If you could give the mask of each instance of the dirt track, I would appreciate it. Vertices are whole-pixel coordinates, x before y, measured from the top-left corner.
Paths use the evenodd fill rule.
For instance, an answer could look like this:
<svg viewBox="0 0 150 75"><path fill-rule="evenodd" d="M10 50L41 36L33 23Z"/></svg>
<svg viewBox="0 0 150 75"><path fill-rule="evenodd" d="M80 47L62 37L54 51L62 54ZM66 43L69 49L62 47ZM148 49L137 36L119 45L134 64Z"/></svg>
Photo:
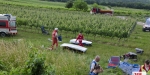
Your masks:
<svg viewBox="0 0 150 75"><path fill-rule="evenodd" d="M139 25L143 26L145 23L139 21L138 20L137 25ZM126 19L126 17L124 16L115 16L121 19Z"/></svg>
<svg viewBox="0 0 150 75"><path fill-rule="evenodd" d="M142 25L142 26L146 23L141 22L137 22L138 25Z"/></svg>
<svg viewBox="0 0 150 75"><path fill-rule="evenodd" d="M142 25L143 26L145 23L139 21L137 22L137 25ZM121 19L126 19L126 17L125 16L115 16ZM110 8L107 7L104 8L108 10L111 10ZM113 10L113 9L112 9Z"/></svg>

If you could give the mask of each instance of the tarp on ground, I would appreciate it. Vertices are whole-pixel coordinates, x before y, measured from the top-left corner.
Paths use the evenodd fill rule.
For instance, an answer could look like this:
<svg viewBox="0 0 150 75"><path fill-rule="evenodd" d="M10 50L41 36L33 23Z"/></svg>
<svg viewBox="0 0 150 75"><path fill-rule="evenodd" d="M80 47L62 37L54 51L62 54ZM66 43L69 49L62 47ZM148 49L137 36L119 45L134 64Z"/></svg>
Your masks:
<svg viewBox="0 0 150 75"><path fill-rule="evenodd" d="M140 65L138 64L131 64L127 62L122 62L121 60L119 67L122 71L129 75L132 75L132 72L139 72L140 68Z"/></svg>

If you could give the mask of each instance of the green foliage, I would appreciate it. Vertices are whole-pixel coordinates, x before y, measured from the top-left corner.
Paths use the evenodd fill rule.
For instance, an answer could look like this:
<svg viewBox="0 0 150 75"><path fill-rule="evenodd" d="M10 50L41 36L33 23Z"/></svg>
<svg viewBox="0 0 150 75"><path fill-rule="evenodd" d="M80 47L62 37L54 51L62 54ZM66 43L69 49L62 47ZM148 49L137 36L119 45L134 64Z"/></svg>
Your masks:
<svg viewBox="0 0 150 75"><path fill-rule="evenodd" d="M74 1L70 0L66 3L66 6L64 7L68 8L72 8L73 6L73 2Z"/></svg>
<svg viewBox="0 0 150 75"><path fill-rule="evenodd" d="M141 31L141 27L139 24L131 37L132 38L128 38L129 41L122 41L123 45L129 45L132 47L127 46L115 45L109 45L112 44L116 44L114 43L118 40L114 39L112 39L105 37L105 38L98 36L94 40L99 40L103 42L107 42L111 44L102 43L97 41L94 41L93 46L94 47L88 47L88 48L87 52L83 54L73 53L69 51L65 50L58 49L54 51L50 51L42 49L40 51L47 52L46 57L47 55L47 63L53 62L54 65L56 65L55 67L57 71L56 70L57 74L55 75L87 75L87 74L89 71L89 65L92 60L96 54L99 54L101 57L102 58L100 62L99 63L104 69L104 72L106 72L99 75L123 75L120 70L119 68L119 72L117 69L113 69L113 70L108 72L109 69L104 68L108 66L108 60L110 57L110 56L123 54L130 51L134 51L134 48L137 47L144 48L145 52L147 52L142 55L139 55L139 59L142 59L135 62L134 61L131 63L140 63L141 61L141 65L143 64L141 60L150 58L148 54L150 53L149 51L150 47L148 47L142 44L150 45L147 42L148 38L146 37L150 36L150 35L146 35L150 33L144 33ZM39 46L42 44L47 44L49 47L49 44L50 43L43 41L49 37L50 36L41 36L41 34L33 33L29 33L29 31L25 32L26 31L19 30L19 36L16 36L12 38L4 38L6 41L9 40L20 38L24 37L23 38L31 40L33 44ZM71 37L73 36L72 32L68 32L69 37ZM70 41L70 38L66 38L65 37L64 42L68 42L69 39ZM88 35L89 39L93 39L93 37L92 35ZM64 34L65 36L66 32L61 32L63 36ZM134 38L136 35L138 39L134 39ZM11 63L7 65L10 65L15 63ZM141 39L145 38L144 39L146 40L139 40ZM11 59L5 59L8 61ZM26 36L28 35L33 35L31 36ZM22 51L25 49L23 48L21 51ZM87 38L86 36L85 34L85 38ZM16 52L13 54L17 54ZM0 75L4 75L6 74L2 74ZM23 46L18 45L21 47ZM36 29L37 28L33 29L36 30ZM0 49L2 49L1 46ZM21 53L20 53L21 55L23 54ZM20 61L19 59L18 61ZM36 40L38 41L35 41ZM102 45L99 45L100 44ZM17 50L17 47L16 48ZM67 61L69 62L66 62ZM78 64L79 63L81 64Z"/></svg>
<svg viewBox="0 0 150 75"><path fill-rule="evenodd" d="M30 60L26 61L25 66L21 67L17 67L17 68L12 67L9 73L9 75L55 75L55 71L53 67L55 67L50 64L49 65L45 65L45 54L43 53L38 52L38 49L34 48L32 48L32 50L29 55L29 59ZM8 72L3 71L2 74L6 73L5 74L7 75Z"/></svg>
<svg viewBox="0 0 150 75"><path fill-rule="evenodd" d="M0 70L6 70L6 68L3 63L4 62L0 61Z"/></svg>
<svg viewBox="0 0 150 75"><path fill-rule="evenodd" d="M88 10L88 6L86 2L80 0L76 0L74 3L74 5L73 5L76 10L80 10L87 11Z"/></svg>
<svg viewBox="0 0 150 75"><path fill-rule="evenodd" d="M33 48L31 53L29 55L29 59L26 63L24 69L22 71L22 75L54 75L55 73L54 69L51 67L51 65L46 66L44 62L45 62L45 58L44 54L40 54L37 50L36 48Z"/></svg>
<svg viewBox="0 0 150 75"><path fill-rule="evenodd" d="M9 73L9 75L23 75L21 72L21 68L20 67L16 68L12 67Z"/></svg>
<svg viewBox="0 0 150 75"><path fill-rule="evenodd" d="M123 1L120 1L116 2L118 1L113 2L113 1L106 2L102 2L99 4L107 6L111 6L124 7L130 8L143 9L148 9L149 10L150 9L150 5L145 3L133 2L129 2L131 1L123 2L125 1L127 0L125 0ZM148 1L148 3L149 3L149 2Z"/></svg>
<svg viewBox="0 0 150 75"><path fill-rule="evenodd" d="M15 10L8 9L6 8L11 8L14 6L10 5L5 6L1 5L1 10L5 10L6 12L10 12L15 15L17 16L17 24L20 25L25 25L28 27L40 27L41 25L45 25L45 28L53 29L56 27L57 27L61 30L67 31L78 32L80 31L87 34L91 34L105 36L114 37L123 38L127 38L127 37L130 32L131 27L132 27L135 20L129 19L131 18L126 19L122 19L111 16L102 15L94 16L96 15L91 15L88 13L76 11L71 11L69 12L65 10L60 10L48 9L24 7L14 7ZM14 14L19 10L22 10L18 13ZM127 13L128 12L124 12L125 16ZM55 14L53 15L48 15L50 14ZM47 20L50 18L51 18L51 20ZM22 15L22 14L26 14L27 15ZM80 2L79 0L78 2ZM59 10L59 14L58 12ZM22 9L25 9L23 10Z"/></svg>
<svg viewBox="0 0 150 75"><path fill-rule="evenodd" d="M111 10L111 6L109 5L108 6Z"/></svg>
<svg viewBox="0 0 150 75"><path fill-rule="evenodd" d="M2 61L0 61L0 75L8 75L8 73L6 67Z"/></svg>
<svg viewBox="0 0 150 75"><path fill-rule="evenodd" d="M0 75L8 75L8 72L6 71L0 71Z"/></svg>
<svg viewBox="0 0 150 75"><path fill-rule="evenodd" d="M96 3L95 3L91 6L94 8L99 8L99 5Z"/></svg>

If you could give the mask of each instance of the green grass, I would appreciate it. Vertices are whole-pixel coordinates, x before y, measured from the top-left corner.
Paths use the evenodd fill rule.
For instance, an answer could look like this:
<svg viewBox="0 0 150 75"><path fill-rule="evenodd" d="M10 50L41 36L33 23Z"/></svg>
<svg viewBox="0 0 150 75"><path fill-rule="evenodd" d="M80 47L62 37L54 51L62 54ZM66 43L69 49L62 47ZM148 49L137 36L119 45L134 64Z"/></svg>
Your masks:
<svg viewBox="0 0 150 75"><path fill-rule="evenodd" d="M144 49L144 51L145 51L143 55L138 55L138 59L139 59L137 62L129 61L131 63L137 63L141 65L142 65L144 60L149 58L148 54L150 53L149 51L150 47L148 46L150 41L149 38L148 39L150 33L148 32L142 32L141 29L143 27L138 25L133 33L130 38L127 39L127 41L121 40L121 42L120 43L116 42L114 42L118 40L116 39L113 40L107 37L106 38L102 37L97 37L94 39L91 34L90 36L85 35L85 39L91 40L93 42L93 46L91 47L86 47L89 49L85 52L87 53L82 54L61 50L63 49L59 47L57 50L53 51L50 51L46 49L51 45L51 42L46 39L51 38L51 35L44 35L40 33L33 31L30 32L30 30L24 31L20 30L20 27L17 28L19 28L18 33L18 35L13 37L9 37L1 38L1 41L4 41L4 43L8 43L9 46L10 44L10 48L6 47L1 45L0 49L1 51L1 57L0 55L1 60L7 64L8 68L22 66L27 59L28 52L33 49L28 48L31 46L38 48L40 51L45 52L46 52L46 58L47 56L46 63L51 63L55 66L56 74L59 75L65 74L70 75L70 74L75 75L86 75L88 72L90 63L95 56L96 55L100 55L101 57L101 61L98 63L101 64L104 69L104 73L102 73L102 75L111 74L107 72L109 72L113 75L113 72L117 73L121 73L121 71L116 71L119 69L115 69L111 71L111 69L106 69L108 63L108 59L112 56L119 56L130 51L135 53L135 49L136 47ZM66 36L65 31L59 31L59 33L61 33L63 37L63 42L59 42L59 45L63 43L68 43L70 39L71 39L74 37L74 33L73 35L70 31ZM23 39L24 41L17 45L14 45L10 42L14 40L15 39ZM41 48L42 45L46 46L43 48ZM0 43L3 44L3 42Z"/></svg>
<svg viewBox="0 0 150 75"><path fill-rule="evenodd" d="M0 0L1 3L13 4L18 5L28 6L41 7L46 7L51 8L49 7L61 8L65 8L65 3L59 2L51 2L47 1L33 0L10 0L12 1L8 0L7 1L5 0Z"/></svg>
<svg viewBox="0 0 150 75"><path fill-rule="evenodd" d="M58 10L50 9L35 8L29 7L22 7L10 5L6 5L2 4L0 8L1 8L0 13L10 13L16 16L17 16L17 25L23 25L35 27L39 27L42 25L49 29L49 28L53 29L54 27L58 27L59 29L67 31L71 31L78 32L79 30L88 34L98 34L104 36L116 37L121 38L127 38L128 34L129 34L131 29L132 29L135 22L135 20L131 19L123 20L115 17L103 15L98 15L100 16L95 15L91 15L88 13L77 11ZM118 21L122 21L120 22L118 24ZM49 15L52 14L54 15ZM13 8L15 9L12 9ZM26 15L23 15L24 14Z"/></svg>
<svg viewBox="0 0 150 75"><path fill-rule="evenodd" d="M33 0L0 0L0 3L5 4L10 4L20 6L25 6L29 7L30 5L30 7L43 8L50 8L51 10L51 8L55 9L68 10L75 11L75 9L73 8L67 9L69 8L65 8L66 3L62 2L55 2L47 1ZM135 15L136 16L140 14L147 16L148 16L149 12L149 10L135 9L131 8L117 7L111 7L111 9L113 9L115 13L113 14L116 15ZM99 5L99 7L103 10L108 10L108 6ZM88 12L91 10L92 6L93 5L88 5L89 9L88 7ZM139 17L137 18L144 18L141 16ZM127 14L130 13L132 14Z"/></svg>
<svg viewBox="0 0 150 75"><path fill-rule="evenodd" d="M46 57L46 64L47 64L51 63L54 67L56 71L56 75L88 75L90 63L96 55L100 55L102 60L98 63L104 68L104 73L100 74L103 75L115 75L119 73L118 75L122 75L122 73L120 69L116 69L110 70L112 69L106 69L106 68L108 64L108 59L112 56L119 56L128 52L135 52L136 47L144 49L144 54L142 55L138 55L138 60L139 61L135 62L131 60L128 62L133 63L137 63L141 65L142 65L144 60L146 59L150 59L149 56L150 52L149 51L150 47L149 44L150 38L149 40L150 34L149 32L143 32L142 30L142 26L138 25L137 25L135 29L129 38L125 39L118 40L118 38L103 37L99 35L98 34L95 38L92 34L88 35L84 34L85 39L89 40L93 42L92 47L86 47L88 48L86 52L86 53L81 54L70 51L64 50L60 47L56 50L52 51L47 50L47 49L51 44L52 43L46 39L51 38L51 35L44 35L40 33L38 33L42 31L40 29L32 28L34 29L29 29L22 26L18 26L18 35L13 37L10 37L0 38L0 60L5 64L3 65L7 67L8 71L13 67L16 68L24 66L26 61L28 60L28 54L32 51L31 46L34 47L38 48L39 52L41 53L45 53ZM32 6L32 4L35 1L35 5L44 6L44 5L49 7L49 4L52 3L50 7L55 6L55 3L54 3L43 2L43 4L39 5L40 2L33 0L27 1L27 3L24 3L24 1L18 0L13 0L14 5L15 4L24 4L28 6L28 4ZM73 34L73 32L69 32L66 35L66 31L61 31L60 29L59 33L61 33L63 38L63 42L59 42L59 45L63 43L69 43L69 40L76 37L77 35L78 34ZM64 5L60 3L57 4L56 2L56 7L58 6L62 7ZM17 39L23 39L23 40L17 43ZM125 8L121 9L126 11L129 10ZM49 30L50 34L53 30ZM40 47L44 45L44 49ZM142 10L138 10L139 12L144 11ZM5 0L0 0L0 2L4 1ZM136 11L134 9L130 11Z"/></svg>
<svg viewBox="0 0 150 75"><path fill-rule="evenodd" d="M24 6L29 6L36 7L49 8L59 8L68 10L68 8L65 8L66 3L62 2L57 2L47 1L33 0L10 0L12 1L8 0L7 1L5 0L0 0L0 3L9 4L17 5ZM91 5L88 5L90 11L91 8ZM70 8L69 10L76 10L71 8ZM103 7L102 5L101 7Z"/></svg>

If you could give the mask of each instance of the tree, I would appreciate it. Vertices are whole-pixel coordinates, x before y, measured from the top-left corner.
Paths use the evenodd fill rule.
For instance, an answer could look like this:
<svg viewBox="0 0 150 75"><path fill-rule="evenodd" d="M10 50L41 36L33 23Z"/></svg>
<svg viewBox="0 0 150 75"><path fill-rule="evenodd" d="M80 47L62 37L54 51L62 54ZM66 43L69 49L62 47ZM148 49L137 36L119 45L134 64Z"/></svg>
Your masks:
<svg viewBox="0 0 150 75"><path fill-rule="evenodd" d="M99 5L96 3L95 3L91 6L94 8L99 8Z"/></svg>
<svg viewBox="0 0 150 75"><path fill-rule="evenodd" d="M87 11L88 10L88 6L86 2L80 0L76 0L73 5L73 6L76 10L80 10Z"/></svg>
<svg viewBox="0 0 150 75"><path fill-rule="evenodd" d="M73 2L74 1L70 0L66 3L66 6L64 7L68 8L72 8L73 6Z"/></svg>

